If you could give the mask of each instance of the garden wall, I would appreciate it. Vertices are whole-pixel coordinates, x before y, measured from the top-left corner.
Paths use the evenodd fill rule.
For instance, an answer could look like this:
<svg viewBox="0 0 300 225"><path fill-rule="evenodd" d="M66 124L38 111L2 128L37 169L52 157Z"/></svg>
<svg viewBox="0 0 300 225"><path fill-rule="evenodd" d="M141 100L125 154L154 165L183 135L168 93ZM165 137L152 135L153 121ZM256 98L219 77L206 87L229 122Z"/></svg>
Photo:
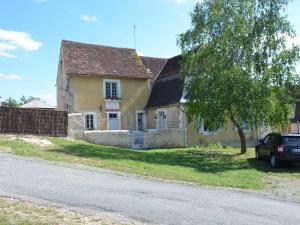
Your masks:
<svg viewBox="0 0 300 225"><path fill-rule="evenodd" d="M68 116L67 112L63 111L59 111L44 109L28 109L24 108L4 107L0 107L0 133L23 134L39 135L58 136L67 136L68 120Z"/></svg>

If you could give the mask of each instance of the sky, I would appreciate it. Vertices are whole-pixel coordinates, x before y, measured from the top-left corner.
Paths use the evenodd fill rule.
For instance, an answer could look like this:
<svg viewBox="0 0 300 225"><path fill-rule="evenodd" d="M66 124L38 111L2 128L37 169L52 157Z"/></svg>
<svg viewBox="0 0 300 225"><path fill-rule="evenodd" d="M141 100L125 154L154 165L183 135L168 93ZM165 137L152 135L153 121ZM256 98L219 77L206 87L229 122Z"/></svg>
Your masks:
<svg viewBox="0 0 300 225"><path fill-rule="evenodd" d="M0 96L4 99L11 97L18 99L23 95L38 97L50 104L56 105L56 92L55 85L61 40L70 40L88 43L99 44L119 47L134 48L133 26L136 25L136 45L138 53L142 55L158 57L171 57L179 54L180 50L176 43L178 34L185 32L190 26L190 14L197 0L65 0L0 0L1 4L0 13ZM293 42L300 44L300 0L295 0L290 3L287 11L289 19L299 35ZM300 73L300 65L297 69Z"/></svg>

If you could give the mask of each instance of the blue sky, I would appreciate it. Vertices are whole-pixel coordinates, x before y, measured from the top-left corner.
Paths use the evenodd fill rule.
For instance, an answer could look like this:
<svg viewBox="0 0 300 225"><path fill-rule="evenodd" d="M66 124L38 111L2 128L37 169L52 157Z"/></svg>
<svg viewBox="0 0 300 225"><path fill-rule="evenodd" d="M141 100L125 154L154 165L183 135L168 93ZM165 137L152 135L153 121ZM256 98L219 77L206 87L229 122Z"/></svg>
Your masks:
<svg viewBox="0 0 300 225"><path fill-rule="evenodd" d="M144 55L160 57L171 57L181 52L176 44L177 35L187 30L190 24L189 12L191 12L196 1L190 0L75 0L1 0L0 27L0 96L5 99L11 96L18 99L21 95L39 97L51 104L56 105L55 84L60 44L63 39L121 47L134 48L133 35L133 24L136 24L137 48L138 52ZM295 0L288 6L288 16L300 36L300 0ZM300 43L299 35L294 41Z"/></svg>

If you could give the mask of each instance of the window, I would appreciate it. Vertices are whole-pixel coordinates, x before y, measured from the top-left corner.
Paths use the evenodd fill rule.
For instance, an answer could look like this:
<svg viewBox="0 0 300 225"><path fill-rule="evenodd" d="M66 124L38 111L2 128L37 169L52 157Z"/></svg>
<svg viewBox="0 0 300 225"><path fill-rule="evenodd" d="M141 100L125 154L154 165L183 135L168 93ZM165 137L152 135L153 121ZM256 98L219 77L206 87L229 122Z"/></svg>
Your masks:
<svg viewBox="0 0 300 225"><path fill-rule="evenodd" d="M96 114L94 113L86 113L85 116L85 129L88 130L95 130L96 128Z"/></svg>
<svg viewBox="0 0 300 225"><path fill-rule="evenodd" d="M199 120L199 130L198 130L200 134L209 134L209 131L205 125L204 121L203 120Z"/></svg>
<svg viewBox="0 0 300 225"><path fill-rule="evenodd" d="M104 81L105 87L105 98L108 99L118 99L120 96L120 82L116 80L106 80Z"/></svg>
<svg viewBox="0 0 300 225"><path fill-rule="evenodd" d="M209 130L202 119L198 119L199 123L198 121L198 132L203 135L210 135L208 134L223 132L223 128L222 130L223 127L220 127L213 130Z"/></svg>

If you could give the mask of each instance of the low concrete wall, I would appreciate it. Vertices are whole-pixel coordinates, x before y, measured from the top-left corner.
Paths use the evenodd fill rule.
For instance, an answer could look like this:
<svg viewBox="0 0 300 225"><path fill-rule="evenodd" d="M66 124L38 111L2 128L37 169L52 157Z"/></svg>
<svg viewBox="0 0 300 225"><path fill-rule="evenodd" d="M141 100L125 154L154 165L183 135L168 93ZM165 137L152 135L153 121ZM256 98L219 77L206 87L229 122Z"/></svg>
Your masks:
<svg viewBox="0 0 300 225"><path fill-rule="evenodd" d="M152 129L145 132L144 143L144 144L146 148L168 148L179 147L183 147L185 146L184 139L184 131L181 129L174 129L158 130Z"/></svg>
<svg viewBox="0 0 300 225"><path fill-rule="evenodd" d="M114 146L132 148L133 144L133 139L132 134L130 131L126 130L110 131L106 131L97 130L93 131L85 131L84 134L84 139L89 142L92 143L102 145Z"/></svg>

